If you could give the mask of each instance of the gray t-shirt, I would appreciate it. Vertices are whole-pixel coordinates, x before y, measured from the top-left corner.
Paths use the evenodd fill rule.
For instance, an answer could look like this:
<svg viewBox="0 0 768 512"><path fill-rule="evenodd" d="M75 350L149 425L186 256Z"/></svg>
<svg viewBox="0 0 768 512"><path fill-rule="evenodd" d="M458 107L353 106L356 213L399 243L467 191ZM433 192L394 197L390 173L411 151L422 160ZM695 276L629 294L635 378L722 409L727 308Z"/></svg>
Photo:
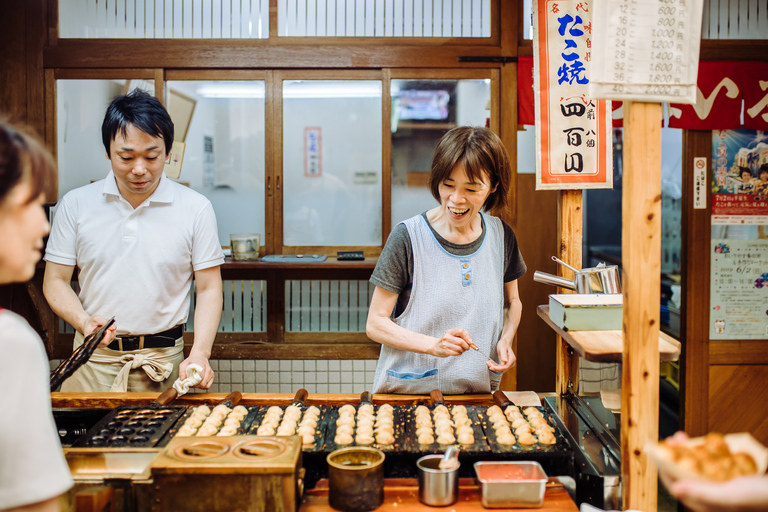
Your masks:
<svg viewBox="0 0 768 512"><path fill-rule="evenodd" d="M370 279L371 283L382 288L399 295L393 316L398 316L406 307L410 297L413 280L413 255L410 237L404 224L400 223L392 230ZM516 237L511 227L502 220L504 231L504 282L511 282L524 275L527 269L518 247ZM460 256L472 254L479 249L485 239L486 229L484 219L482 223L482 233L476 240L467 244L458 244L447 241L427 221L430 229L441 246L448 252L454 255ZM426 211L422 215L426 221Z"/></svg>

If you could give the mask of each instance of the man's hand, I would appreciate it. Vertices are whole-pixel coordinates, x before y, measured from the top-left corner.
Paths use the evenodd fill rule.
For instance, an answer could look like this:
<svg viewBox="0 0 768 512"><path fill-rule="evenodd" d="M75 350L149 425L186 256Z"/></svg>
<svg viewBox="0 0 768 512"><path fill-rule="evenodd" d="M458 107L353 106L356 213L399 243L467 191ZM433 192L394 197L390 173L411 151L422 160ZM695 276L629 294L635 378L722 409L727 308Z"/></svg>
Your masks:
<svg viewBox="0 0 768 512"><path fill-rule="evenodd" d="M87 318L83 323L80 330L85 337L99 329L109 321L105 318L98 315L94 315ZM99 348L105 348L114 340L117 327L116 323L114 323L106 330L104 338L99 344Z"/></svg>
<svg viewBox="0 0 768 512"><path fill-rule="evenodd" d="M433 346L430 350L429 354L440 357L458 356L467 350L474 344L471 338L467 332L460 328L453 328L447 330L441 338Z"/></svg>
<svg viewBox="0 0 768 512"><path fill-rule="evenodd" d="M187 378L186 371L187 367L191 364L196 364L203 368L202 375L202 379L200 383L192 387L203 389L209 389L214 381L214 373L207 359L203 357L192 354L179 365L179 377L182 381Z"/></svg>

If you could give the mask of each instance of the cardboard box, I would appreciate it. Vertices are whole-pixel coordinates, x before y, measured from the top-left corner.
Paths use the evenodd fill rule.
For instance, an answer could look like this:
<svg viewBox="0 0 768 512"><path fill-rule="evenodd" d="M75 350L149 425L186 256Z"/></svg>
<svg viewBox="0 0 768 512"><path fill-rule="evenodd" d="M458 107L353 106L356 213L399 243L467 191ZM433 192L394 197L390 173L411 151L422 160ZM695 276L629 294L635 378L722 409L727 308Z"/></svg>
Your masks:
<svg viewBox="0 0 768 512"><path fill-rule="evenodd" d="M623 314L622 308L623 298L622 294L551 294L549 302L549 314L551 321L564 330L621 330Z"/></svg>

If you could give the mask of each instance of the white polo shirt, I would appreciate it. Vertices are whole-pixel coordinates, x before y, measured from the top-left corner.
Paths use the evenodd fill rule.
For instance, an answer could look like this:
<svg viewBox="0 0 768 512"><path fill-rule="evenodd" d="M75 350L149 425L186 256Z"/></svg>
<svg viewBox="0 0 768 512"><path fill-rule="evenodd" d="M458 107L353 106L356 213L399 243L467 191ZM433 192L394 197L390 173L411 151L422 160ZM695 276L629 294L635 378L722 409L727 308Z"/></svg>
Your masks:
<svg viewBox="0 0 768 512"><path fill-rule="evenodd" d="M169 329L188 320L193 272L224 264L224 256L219 241L216 220L212 205L206 197L163 176L153 194L135 209L119 193L114 175L111 170L106 179L71 191L58 202L44 260L79 267L80 300L87 314L109 318L115 315L118 335L152 334Z"/></svg>
<svg viewBox="0 0 768 512"><path fill-rule="evenodd" d="M42 342L37 334L22 317L7 310L0 310L0 347L4 356L0 359L0 387L3 391L3 417L0 423L0 511L47 500L66 492L73 484L68 465L64 456L51 410L48 361Z"/></svg>

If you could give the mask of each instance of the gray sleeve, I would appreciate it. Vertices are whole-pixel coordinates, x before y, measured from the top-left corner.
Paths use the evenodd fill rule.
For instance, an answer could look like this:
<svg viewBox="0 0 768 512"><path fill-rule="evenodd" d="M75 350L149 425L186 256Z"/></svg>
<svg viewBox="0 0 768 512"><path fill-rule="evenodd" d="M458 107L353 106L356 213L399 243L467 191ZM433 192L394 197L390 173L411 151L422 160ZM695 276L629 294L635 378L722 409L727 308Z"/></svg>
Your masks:
<svg viewBox="0 0 768 512"><path fill-rule="evenodd" d="M383 249L370 279L371 283L389 291L398 294L411 287L413 271L413 256L410 238L406 226L400 222L392 231Z"/></svg>
<svg viewBox="0 0 768 512"><path fill-rule="evenodd" d="M523 276L526 272L527 268L519 249L516 237L513 230L506 222L502 221L504 232L505 254L505 266L504 281L505 283L513 281Z"/></svg>

